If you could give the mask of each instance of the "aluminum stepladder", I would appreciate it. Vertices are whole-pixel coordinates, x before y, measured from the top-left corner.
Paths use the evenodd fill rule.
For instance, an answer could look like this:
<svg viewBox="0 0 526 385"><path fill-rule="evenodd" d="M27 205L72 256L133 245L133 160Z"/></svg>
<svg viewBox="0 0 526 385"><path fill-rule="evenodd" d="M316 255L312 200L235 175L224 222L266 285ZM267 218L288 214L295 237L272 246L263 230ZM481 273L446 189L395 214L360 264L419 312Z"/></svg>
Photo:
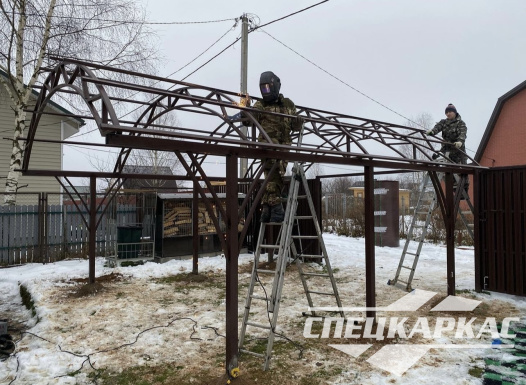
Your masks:
<svg viewBox="0 0 526 385"><path fill-rule="evenodd" d="M278 317L287 262L291 259L295 260L310 309L314 307L312 295L327 296L334 296L340 315L344 317L342 306L335 280L316 215L315 209L302 165L296 162L293 168L293 175L291 179L284 220L282 223L261 223L257 245L254 255L254 261L248 293L246 300L239 342L239 354L245 353L264 359L264 370L268 370L270 364ZM266 334L267 346L264 354L248 350L243 348L249 326ZM260 257L264 249L277 250L276 266L274 270L260 269ZM302 254L302 243L309 240L318 240L322 253L318 255L308 255ZM315 279L328 278L331 284L331 291L310 290L308 282L311 278ZM326 271L320 273L306 272L302 265L302 261L324 261ZM299 235L299 221L313 221L317 235ZM265 233L267 226L280 226L279 234L274 244L265 244ZM307 199L310 212L310 215L297 215L298 199ZM251 311L253 299L263 306L256 306L259 311L255 316ZM298 195L301 183L306 193L303 197ZM251 320L259 315L258 323ZM264 283L263 276L271 277ZM316 315L313 310L311 315ZM293 229L297 229L295 235ZM295 244L299 245L299 250Z"/></svg>
<svg viewBox="0 0 526 385"><path fill-rule="evenodd" d="M405 288L408 292L412 290L411 285L426 235L428 231L434 209L437 207L437 199L436 192L432 183L430 173L426 172L422 183L418 200L404 247L397 269L396 274L394 279L388 281L388 285L394 285L398 283L406 284ZM471 239L474 239L473 224L467 216L474 213L474 209L467 192L465 188L467 182L467 178L454 174L456 188L456 192L454 200L455 204L455 210L460 217ZM465 201L469 210L464 211L458 210L461 199ZM400 278L403 269L410 272L406 281ZM437 177L440 184L444 179L445 173L438 173ZM425 221L420 220L425 214ZM417 243L416 248L412 244ZM419 235L416 230L420 230Z"/></svg>

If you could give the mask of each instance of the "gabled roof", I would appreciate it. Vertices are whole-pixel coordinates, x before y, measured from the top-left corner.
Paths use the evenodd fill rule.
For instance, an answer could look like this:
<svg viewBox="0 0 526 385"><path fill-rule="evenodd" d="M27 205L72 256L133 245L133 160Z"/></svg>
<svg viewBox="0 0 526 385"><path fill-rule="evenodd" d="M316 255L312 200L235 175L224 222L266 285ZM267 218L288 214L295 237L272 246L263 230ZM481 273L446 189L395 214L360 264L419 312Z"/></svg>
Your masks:
<svg viewBox="0 0 526 385"><path fill-rule="evenodd" d="M48 104L51 108L56 110L61 113L72 115L73 113L56 103L52 101L49 101ZM77 122L79 127L85 125L84 119L73 117L69 118L67 118ZM8 79L8 76L6 72L0 69L0 76L4 77L4 78ZM35 99L39 97L39 92L33 89L32 90L32 94L35 98Z"/></svg>
<svg viewBox="0 0 526 385"><path fill-rule="evenodd" d="M167 166L160 166L156 167L152 166L147 166L128 164L129 165L124 165L123 170L124 173L148 174L169 175L173 175L171 168Z"/></svg>
<svg viewBox="0 0 526 385"><path fill-rule="evenodd" d="M123 173L132 174L153 174L161 176L157 179L128 179L124 182L123 187L125 189L147 189L158 188L168 192L176 192L178 189L176 180L163 180L162 175L173 175L171 168L166 166L161 166L160 167L135 165L131 164L123 166ZM160 184L159 181L163 181Z"/></svg>
<svg viewBox="0 0 526 385"><path fill-rule="evenodd" d="M526 89L526 80L499 98L498 99L485 131L478 148L476 153L474 159L477 163L480 163L482 156L491 137L493 130L500 115L502 109L506 101L507 101L517 94Z"/></svg>

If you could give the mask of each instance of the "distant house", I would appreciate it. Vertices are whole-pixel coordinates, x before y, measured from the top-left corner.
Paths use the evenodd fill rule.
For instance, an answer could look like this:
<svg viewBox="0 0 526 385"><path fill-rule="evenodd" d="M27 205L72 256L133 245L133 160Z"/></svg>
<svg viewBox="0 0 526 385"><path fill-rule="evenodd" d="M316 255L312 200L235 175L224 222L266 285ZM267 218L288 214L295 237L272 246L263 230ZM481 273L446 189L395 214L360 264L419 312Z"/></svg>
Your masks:
<svg viewBox="0 0 526 385"><path fill-rule="evenodd" d="M164 166L162 167L131 165L125 165L122 172L128 174L152 174L159 175L159 178L151 179L127 179L123 185L123 189L132 190L158 190L159 192L170 193L174 193L178 191L176 180L167 180L162 178L162 175L173 175L172 170L168 167Z"/></svg>
<svg viewBox="0 0 526 385"><path fill-rule="evenodd" d="M84 195L90 194L90 187L88 186L66 186L66 192L68 192L72 194L76 194L76 193Z"/></svg>
<svg viewBox="0 0 526 385"><path fill-rule="evenodd" d="M82 119L43 114L36 135L36 139L57 140L63 140L79 132L79 128L85 123ZM63 166L63 156L62 143L35 143L32 151L30 165L30 169L42 169L61 170ZM19 181L19 192L37 192L60 193L62 188L55 178L47 177L30 177L21 175ZM15 117L12 108L12 102L4 86L0 84L0 131L2 137L12 137ZM2 178L0 195L5 188L5 178L8 174L12 149L12 143L8 140L0 140L0 178ZM46 108L47 112L66 114L72 113L51 101ZM34 104L39 94L34 90L29 105ZM7 78L6 73L0 70L0 76ZM31 119L32 115L28 112L27 119Z"/></svg>
<svg viewBox="0 0 526 385"><path fill-rule="evenodd" d="M407 212L410 206L410 195L411 191L406 189L399 189L399 206L400 212ZM364 181L357 181L349 189L351 193L351 196L359 198L364 198Z"/></svg>
<svg viewBox="0 0 526 385"><path fill-rule="evenodd" d="M479 146L474 159L482 166L491 167L500 167L519 166L526 165L526 80L498 99Z"/></svg>

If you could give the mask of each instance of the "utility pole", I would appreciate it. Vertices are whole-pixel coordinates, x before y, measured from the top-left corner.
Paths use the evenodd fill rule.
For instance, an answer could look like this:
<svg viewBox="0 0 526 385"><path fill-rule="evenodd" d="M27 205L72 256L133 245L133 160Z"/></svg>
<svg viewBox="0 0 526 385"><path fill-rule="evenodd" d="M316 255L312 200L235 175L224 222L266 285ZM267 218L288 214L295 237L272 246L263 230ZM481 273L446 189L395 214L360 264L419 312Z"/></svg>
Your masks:
<svg viewBox="0 0 526 385"><path fill-rule="evenodd" d="M242 95L247 95L247 81L248 53L248 16L244 13L242 16L241 49L241 70L240 93ZM239 178L243 178L247 170L248 164L248 158L240 158L239 169ZM246 136L248 132L248 127L242 125L241 132Z"/></svg>

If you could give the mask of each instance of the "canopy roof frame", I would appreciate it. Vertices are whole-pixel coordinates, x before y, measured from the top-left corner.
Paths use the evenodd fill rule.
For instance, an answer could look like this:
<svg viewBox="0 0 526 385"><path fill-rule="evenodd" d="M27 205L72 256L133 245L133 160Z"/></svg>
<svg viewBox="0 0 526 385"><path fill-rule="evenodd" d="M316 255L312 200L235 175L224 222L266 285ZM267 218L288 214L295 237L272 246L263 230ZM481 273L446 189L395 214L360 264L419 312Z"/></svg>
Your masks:
<svg viewBox="0 0 526 385"><path fill-rule="evenodd" d="M143 149L170 151L175 153L204 201L219 235L226 258L226 369L228 374L237 367L237 323L238 319L237 278L239 249L267 179L256 193L257 183L262 174L261 159L269 158L310 164L325 163L364 167L366 206L365 250L366 268L366 308L372 309L376 306L375 295L373 191L374 187L374 169L427 171L431 173L446 226L448 294L455 296L454 252L454 224L453 173L477 174L482 168L468 156L472 164L457 164L434 158L435 150L433 144L443 144L438 139L426 137L423 130L385 122L301 106L297 106L297 114L305 120L302 133L292 134L293 146L274 144L253 114L256 110L244 105L249 95L164 78L73 59L57 58L57 66L41 69L49 72L32 112L21 171L27 175L45 175L64 178L71 185L68 177L78 175L80 171L46 170L31 169L30 165L31 153L34 145L45 140L35 139L40 119L46 113L45 107L57 95L76 95L86 104L89 114L81 118L94 120L100 133L106 140L102 146L121 148L111 175L115 179L114 186L119 187L128 175L122 172L132 150ZM209 198L199 182L203 180L211 192L211 178L201 166L209 155L222 156L226 158L226 208L223 209L216 194ZM107 173L90 172L90 191L89 214L89 231L90 283L95 281L95 233L97 228L96 177ZM168 126L157 123L162 116L173 111L189 112L214 118L215 124L204 127L188 127ZM237 165L240 158L253 159L244 177L252 181L239 210ZM117 116L118 104L125 104L128 112L138 105L144 108L136 120ZM247 205L247 199L255 193L256 200L239 233L242 211ZM223 232L213 207L218 204L227 229ZM436 176L440 171L445 173L445 190ZM253 128L245 134L241 127L248 121ZM284 118L296 118L288 114L263 112ZM157 87L147 82L165 83L169 88ZM242 114L229 115L228 108ZM373 310L367 310L367 316L375 316ZM86 208L89 202L82 200L81 204ZM168 176L156 175L159 180ZM105 198L113 196L109 190Z"/></svg>

